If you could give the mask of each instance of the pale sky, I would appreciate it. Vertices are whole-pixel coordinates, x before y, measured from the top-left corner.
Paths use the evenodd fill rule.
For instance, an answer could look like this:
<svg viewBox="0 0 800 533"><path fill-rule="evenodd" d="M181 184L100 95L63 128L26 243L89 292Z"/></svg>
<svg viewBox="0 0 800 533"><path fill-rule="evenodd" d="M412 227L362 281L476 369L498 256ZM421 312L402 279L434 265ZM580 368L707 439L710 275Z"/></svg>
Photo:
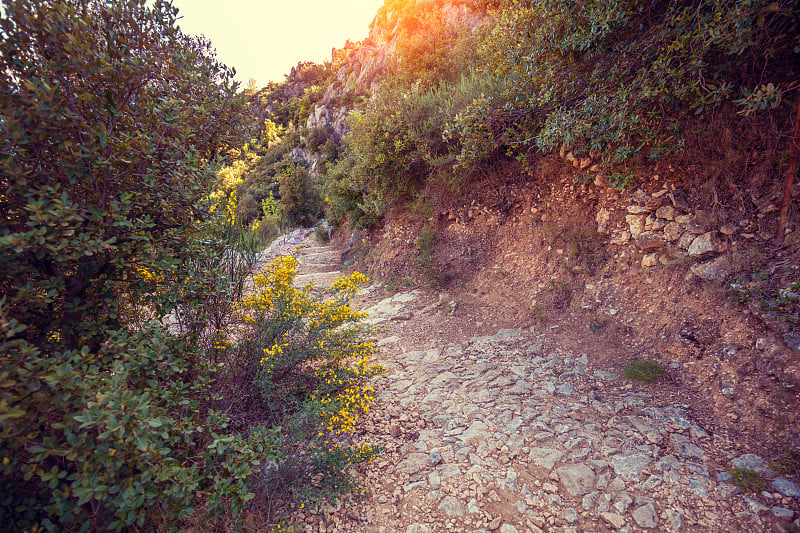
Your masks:
<svg viewBox="0 0 800 533"><path fill-rule="evenodd" d="M331 48L342 48L347 40L360 41L367 37L369 25L384 0L173 0L173 5L179 9L179 25L184 33L196 35L203 34L211 41L217 52L217 58L227 65L236 69L236 78L245 88L250 78L255 78L258 87L263 87L270 81L283 81L286 74L300 61L313 61L319 63L330 60Z"/></svg>

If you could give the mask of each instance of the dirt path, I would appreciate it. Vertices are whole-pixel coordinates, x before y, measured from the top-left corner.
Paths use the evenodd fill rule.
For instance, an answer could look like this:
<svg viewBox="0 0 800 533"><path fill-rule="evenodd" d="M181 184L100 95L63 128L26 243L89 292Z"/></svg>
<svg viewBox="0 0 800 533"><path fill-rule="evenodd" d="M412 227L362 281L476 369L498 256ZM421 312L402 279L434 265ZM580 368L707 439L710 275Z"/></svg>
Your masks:
<svg viewBox="0 0 800 533"><path fill-rule="evenodd" d="M734 463L760 471L769 480L763 493L741 494L728 473L732 465L723 463L713 449L715 437L706 430L702 420L695 420L685 405L664 402L634 388L622 377L593 366L592 354L572 352L553 344L547 333L535 329L503 329L479 336L475 332L492 326L491 318L466 317L449 301L421 290L389 295L379 284L370 286L358 305L368 310L371 322L382 327L377 358L387 370L375 383L381 395L355 440L385 447L385 453L359 473L367 490L364 498L345 506L299 517L309 531L399 532L412 533L442 531L499 532L582 531L767 531L798 518L800 488L771 471L765 461L756 455L741 455ZM338 273L341 253L306 234L301 254L302 268L298 283L328 284Z"/></svg>

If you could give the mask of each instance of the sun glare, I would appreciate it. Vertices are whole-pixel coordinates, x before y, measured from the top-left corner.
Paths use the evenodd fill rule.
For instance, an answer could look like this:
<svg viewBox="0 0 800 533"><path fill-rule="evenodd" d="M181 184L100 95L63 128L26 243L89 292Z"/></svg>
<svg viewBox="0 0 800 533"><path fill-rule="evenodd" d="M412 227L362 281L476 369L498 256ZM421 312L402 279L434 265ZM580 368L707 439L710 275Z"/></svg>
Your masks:
<svg viewBox="0 0 800 533"><path fill-rule="evenodd" d="M238 80L245 84L252 77L260 87L271 81L281 81L299 61L323 62L330 59L332 48L342 48L347 40L360 41L367 37L369 25L384 0L349 0L345 2L332 2L328 0L296 0L289 2L270 0L229 0L223 5L216 0L173 0L173 4L181 11L179 24L184 32L197 35L202 34L211 40L221 61L236 69Z"/></svg>

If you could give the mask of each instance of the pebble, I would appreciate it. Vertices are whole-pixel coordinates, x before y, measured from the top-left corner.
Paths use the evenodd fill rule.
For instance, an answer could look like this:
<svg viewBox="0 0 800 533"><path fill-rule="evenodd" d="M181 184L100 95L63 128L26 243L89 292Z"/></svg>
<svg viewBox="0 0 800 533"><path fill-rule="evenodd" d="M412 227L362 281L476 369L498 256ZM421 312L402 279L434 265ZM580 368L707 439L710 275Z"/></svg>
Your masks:
<svg viewBox="0 0 800 533"><path fill-rule="evenodd" d="M786 518L790 519L794 516L794 512L792 510L785 508L776 506L771 508L771 511L773 515L779 518Z"/></svg>
<svg viewBox="0 0 800 533"><path fill-rule="evenodd" d="M774 480L773 479L772 484L773 488L779 493L784 496L794 498L800 498L800 487L796 484L788 480L782 478L778 478Z"/></svg>
<svg viewBox="0 0 800 533"><path fill-rule="evenodd" d="M658 524L658 518L654 504L650 503L649 504L643 505L633 510L632 515L636 523L641 527L650 529L655 528Z"/></svg>
<svg viewBox="0 0 800 533"><path fill-rule="evenodd" d="M446 515L452 517L459 517L463 515L463 512L461 503L458 499L453 496L446 496L439 505L438 509Z"/></svg>

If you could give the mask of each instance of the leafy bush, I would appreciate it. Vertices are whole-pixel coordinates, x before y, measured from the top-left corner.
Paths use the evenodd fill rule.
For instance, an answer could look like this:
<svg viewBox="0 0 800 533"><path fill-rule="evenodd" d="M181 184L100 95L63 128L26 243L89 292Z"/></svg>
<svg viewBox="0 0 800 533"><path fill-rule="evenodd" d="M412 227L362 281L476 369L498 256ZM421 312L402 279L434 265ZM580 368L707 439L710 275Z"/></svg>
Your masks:
<svg viewBox="0 0 800 533"><path fill-rule="evenodd" d="M350 174L346 188L359 199L356 204L364 206L372 204L371 210L379 217L394 199L412 200L433 175L438 175L452 183L460 181L460 175L455 173L454 166L461 151L458 135L450 126L458 113L483 92L492 90L494 82L469 72L454 86L443 85L427 89L416 86L408 88L388 80L364 109L351 115L348 121L350 130L345 139L347 165ZM337 196L338 190L328 196Z"/></svg>
<svg viewBox="0 0 800 533"><path fill-rule="evenodd" d="M758 264L749 265L751 270L737 277L731 284L734 298L741 303L752 304L763 313L780 323L787 331L798 331L800 327L800 280L794 281L798 279L796 269L792 264L786 268L764 269Z"/></svg>
<svg viewBox="0 0 800 533"><path fill-rule="evenodd" d="M382 211L383 201L379 202L380 196L377 192L373 192L370 196L379 198L370 202L367 198L367 194L354 177L352 171L354 163L352 158L347 157L340 160L332 167L327 172L323 179L323 188L325 196L329 202L326 213L326 218L334 225L340 225L348 216L351 229L360 229L372 226L377 222Z"/></svg>
<svg viewBox="0 0 800 533"><path fill-rule="evenodd" d="M322 198L317 184L306 168L295 162L283 170L278 179L280 186L279 190L283 219L288 226L312 226L322 215Z"/></svg>
<svg viewBox="0 0 800 533"><path fill-rule="evenodd" d="M0 23L0 161L4 191L0 199L0 452L0 522L22 530L178 529L183 521L203 513L212 524L238 513L250 497L246 480L258 467L257 457L271 457L271 431L254 428L252 433L230 433L227 417L215 408L214 370L202 349L209 310L220 292L234 290L243 265L218 226L228 213L202 208L202 200L215 178L210 160L242 142L237 136L240 101L230 71L216 61L207 42L183 36L176 26L176 9L161 0L148 7L137 0L116 2L56 0L48 1L8 0ZM158 320L167 315L175 319L170 327Z"/></svg>
<svg viewBox="0 0 800 533"><path fill-rule="evenodd" d="M648 383L652 383L660 379L664 376L664 370L658 363L652 360L640 360L636 361L632 361L625 366L624 373L625 377Z"/></svg>
<svg viewBox="0 0 800 533"><path fill-rule="evenodd" d="M484 62L506 81L506 97L494 107L507 113L509 105L525 120L513 122L501 138L508 148L524 155L529 148L552 149L562 143L586 154L591 150L602 150L607 161L622 160L640 153L655 159L682 148L682 127L688 111L696 114L712 112L727 102L734 102L743 114L777 107L797 73L797 35L800 18L795 6L751 0L703 0L675 3L656 3L633 0L583 2L569 9L552 0L528 0L520 2L505 1L490 39L484 41Z"/></svg>
<svg viewBox="0 0 800 533"><path fill-rule="evenodd" d="M257 361L256 383L270 409L270 424L283 430L281 462L260 481L265 485L274 484L300 498L316 501L336 499L356 486L347 473L350 466L370 461L379 451L368 446L349 448L335 436L353 432L361 415L367 413L376 393L367 381L384 370L369 359L377 348L365 337L373 331L360 323L365 315L352 309L347 302L356 294L357 285L367 280L360 272L336 280L330 289L315 291L311 285L299 290L294 285L299 263L293 256L275 259L261 274L254 276L254 291L237 305L237 338L221 343L222 349L234 352L239 360Z"/></svg>

